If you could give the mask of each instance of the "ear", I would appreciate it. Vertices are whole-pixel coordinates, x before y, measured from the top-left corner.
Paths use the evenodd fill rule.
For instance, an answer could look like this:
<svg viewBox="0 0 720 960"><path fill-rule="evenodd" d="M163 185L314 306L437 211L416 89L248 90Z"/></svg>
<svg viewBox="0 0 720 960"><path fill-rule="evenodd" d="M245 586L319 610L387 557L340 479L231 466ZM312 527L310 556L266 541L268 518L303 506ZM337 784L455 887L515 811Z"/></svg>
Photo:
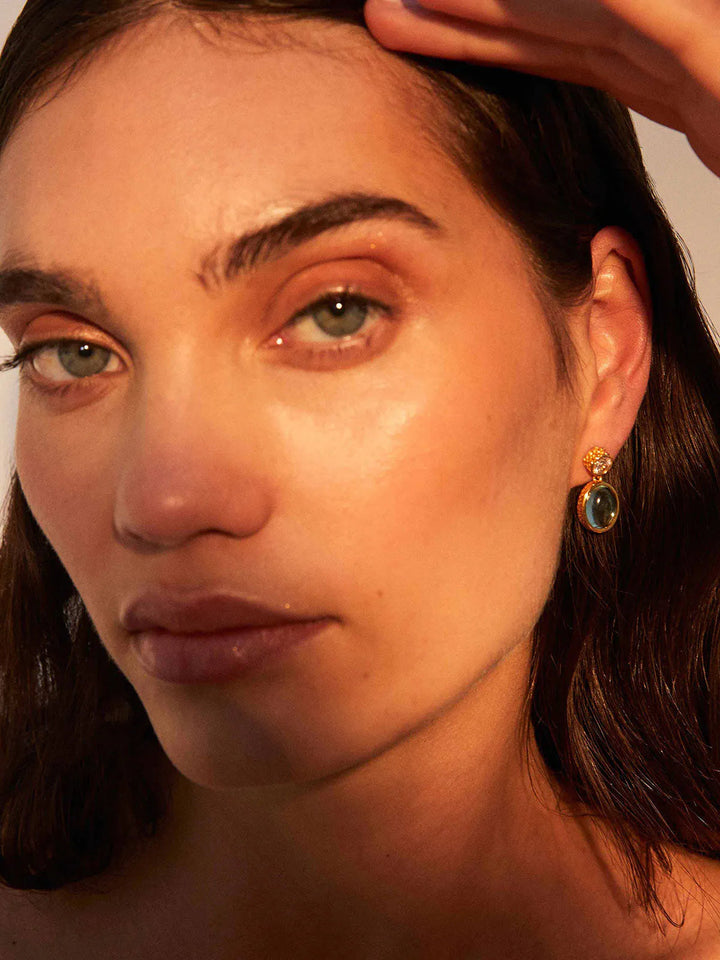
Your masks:
<svg viewBox="0 0 720 960"><path fill-rule="evenodd" d="M592 446L602 446L615 459L630 434L647 388L651 359L651 335L652 313L651 299L643 257L638 244L627 232L618 227L607 227L597 234L591 244L594 283L591 300L583 306L578 317L576 344L585 377L577 394L581 404L578 422L578 436L570 477L570 488L587 482L590 478L581 460Z"/></svg>

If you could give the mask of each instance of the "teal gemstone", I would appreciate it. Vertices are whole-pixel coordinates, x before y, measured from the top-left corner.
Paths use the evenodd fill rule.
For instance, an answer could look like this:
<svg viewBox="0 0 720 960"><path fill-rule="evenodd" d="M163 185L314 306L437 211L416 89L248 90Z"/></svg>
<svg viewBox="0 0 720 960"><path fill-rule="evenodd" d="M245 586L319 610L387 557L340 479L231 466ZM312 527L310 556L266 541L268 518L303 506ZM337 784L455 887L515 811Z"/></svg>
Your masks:
<svg viewBox="0 0 720 960"><path fill-rule="evenodd" d="M585 504L585 516L591 527L596 530L604 530L613 525L618 515L619 504L617 495L613 487L608 484L602 482L595 485L589 492Z"/></svg>

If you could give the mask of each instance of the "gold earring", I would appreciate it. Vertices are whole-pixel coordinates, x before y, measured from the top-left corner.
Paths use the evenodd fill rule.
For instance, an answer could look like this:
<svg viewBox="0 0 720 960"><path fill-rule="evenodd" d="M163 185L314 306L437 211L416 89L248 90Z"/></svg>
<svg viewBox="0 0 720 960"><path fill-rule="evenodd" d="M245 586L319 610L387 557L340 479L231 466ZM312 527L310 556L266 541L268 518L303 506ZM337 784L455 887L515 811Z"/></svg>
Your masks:
<svg viewBox="0 0 720 960"><path fill-rule="evenodd" d="M583 487L577 502L577 515L584 527L595 533L604 533L611 529L617 520L620 511L618 494L614 487L602 479L612 466L614 461L603 447L595 446L584 456L583 462L592 479Z"/></svg>

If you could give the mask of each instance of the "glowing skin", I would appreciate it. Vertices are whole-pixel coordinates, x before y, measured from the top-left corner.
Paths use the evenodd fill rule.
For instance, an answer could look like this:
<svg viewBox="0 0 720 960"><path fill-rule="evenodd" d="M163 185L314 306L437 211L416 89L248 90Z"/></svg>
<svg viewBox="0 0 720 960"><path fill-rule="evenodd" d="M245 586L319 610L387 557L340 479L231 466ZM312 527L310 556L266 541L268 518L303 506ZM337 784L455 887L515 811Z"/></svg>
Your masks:
<svg viewBox="0 0 720 960"><path fill-rule="evenodd" d="M85 388L56 397L23 383L17 437L17 468L30 507L77 586L106 648L140 695L186 797L186 850L173 854L207 880L231 853L265 896L257 910L274 918L273 881L261 872L292 849L303 883L310 883L300 849L329 876L345 869L343 884L397 906L410 890L415 906L402 915L415 930L438 910L451 878L454 930L463 908L476 924L478 891L508 907L509 823L524 824L516 843L538 901L533 922L572 910L584 935L593 929L586 911L545 889L534 871L552 868L572 826L548 827L529 799L516 739L532 630L554 577L568 491L587 479L579 458L597 442L616 455L631 429L646 386L650 359L643 296L628 278L626 258L644 284L636 247L620 231L606 230L594 243L597 295L571 318L581 366L577 403L557 389L553 345L521 246L439 149L421 135L420 100L409 92L413 74L349 30L312 24L291 27L304 44L279 47L218 38L184 22L145 26L93 61L72 86L23 121L0 161L0 253L14 265L75 274L95 287L107 309L66 312L39 302L8 309L1 319L15 345L74 336L112 350L107 369ZM123 605L150 585L234 586L250 599L335 621L324 633L233 683L180 687L151 678L140 664L118 619ZM217 245L333 195L361 193L401 199L439 224L437 231L395 218L376 218L332 229L221 286L197 279ZM388 307L369 312L372 347L316 362L308 354L329 342L307 319L291 329L287 323L317 298L349 288ZM36 382L71 379L55 352L47 350L27 373ZM235 889L232 865L222 882L228 918L251 886ZM585 900L609 923L595 876ZM311 46L330 30L335 58ZM405 857L375 862L373 853L402 847ZM264 786L274 790L217 792L215 788ZM264 850L247 848L247 837L263 837ZM472 877L482 848L482 883ZM300 784L331 779L304 792ZM530 902L518 878L517 898Z"/></svg>
<svg viewBox="0 0 720 960"><path fill-rule="evenodd" d="M209 784L328 775L372 756L464 695L486 670L527 635L543 606L555 568L574 424L556 394L551 339L518 244L444 157L424 144L403 107L387 108L387 77L374 83L367 70L301 51L261 51L242 58L187 34L170 71L163 46L130 71L124 49L24 124L4 157L0 187L11 204L3 223L3 249L24 251L36 265L86 275L102 293L110 318L63 316L45 309L32 310L23 337L86 336L115 350L118 357L92 388L57 400L24 387L18 424L17 467L31 508L73 579L109 652L136 687L172 760L192 779ZM185 584L226 582L266 603L339 619L325 634L268 670L228 688L175 688L146 676L117 621L123 602L159 581ZM332 231L221 290L207 289L194 276L218 242L333 194L359 191L402 198L438 221L444 234L434 237L411 225L380 220ZM290 317L321 294L349 284L390 305L394 316L378 349L322 371L290 364L294 351L267 348ZM46 356L41 367L47 378L68 380L57 359ZM542 477L542 503L527 488L532 476ZM199 46L205 57L184 72ZM142 551L131 533L154 545Z"/></svg>

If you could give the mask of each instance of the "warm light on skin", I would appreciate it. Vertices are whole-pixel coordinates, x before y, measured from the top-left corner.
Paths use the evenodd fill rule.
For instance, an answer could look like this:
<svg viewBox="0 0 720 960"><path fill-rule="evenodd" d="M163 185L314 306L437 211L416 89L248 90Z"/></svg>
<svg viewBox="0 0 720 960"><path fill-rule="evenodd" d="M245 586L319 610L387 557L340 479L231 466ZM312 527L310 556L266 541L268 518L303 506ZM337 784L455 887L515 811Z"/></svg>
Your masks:
<svg viewBox="0 0 720 960"><path fill-rule="evenodd" d="M501 655L526 638L545 600L556 560L575 413L557 392L551 338L518 243L445 158L421 140L403 110L388 105L385 86L365 68L299 49L257 51L247 58L204 42L188 28L173 31L144 59L130 43L92 65L82 80L23 123L2 159L0 179L4 208L2 247L42 267L80 272L102 293L109 317L72 316L22 306L24 337L96 336L119 357L91 389L56 399L23 387L16 444L19 475L31 507L76 584L111 655L139 692L170 758L191 778L209 784L328 775L374 754L460 698ZM117 621L126 600L157 581L191 584L218 580L269 603L338 619L328 632L276 666L228 687L203 689L169 687L145 675ZM218 239L253 228L326 195L359 191L399 198L415 205L444 228L437 237L405 222L377 220L329 231L218 291L204 289L194 274ZM376 354L318 372L266 349L290 317L328 288L348 283L392 307L394 318ZM528 464L543 478L543 505L527 494ZM63 376L57 360L45 357L45 377ZM131 533L156 545L143 553Z"/></svg>
<svg viewBox="0 0 720 960"><path fill-rule="evenodd" d="M607 354L591 352L586 308L576 315L582 386L577 405L557 388L553 342L519 241L441 152L424 140L405 85L414 75L343 27L293 25L300 39L333 29L336 58L309 48L209 43L185 24L146 27L92 63L72 86L24 120L0 160L0 260L21 250L22 264L85 277L102 296L107 315L70 315L33 303L6 312L2 324L16 343L62 336L87 338L117 353L117 366L87 391L55 398L23 385L17 435L17 469L30 507L72 578L110 654L138 692L168 757L189 782L207 787L300 784L360 767L439 718L445 740L424 757L422 736L386 784L448 764L447 781L517 766L515 734L527 677L529 635L545 603L555 572L568 490L585 479L578 452L602 442L614 455L629 433L647 382L648 351L608 329L599 333ZM308 616L332 616L338 622L282 659L231 684L195 688L166 685L143 671L118 620L122 604L152 584L234 585L249 597ZM400 198L441 225L437 235L396 219L368 220L325 232L218 290L198 283L197 272L217 244L334 194L359 193ZM323 293L348 287L389 305L392 316L372 350L317 369L288 340L287 321ZM622 275L610 233L595 246L597 273ZM621 378L592 391L619 356L627 366ZM596 314L622 284L623 277L601 289ZM466 811L451 810L459 822L474 815L468 786Z"/></svg>

